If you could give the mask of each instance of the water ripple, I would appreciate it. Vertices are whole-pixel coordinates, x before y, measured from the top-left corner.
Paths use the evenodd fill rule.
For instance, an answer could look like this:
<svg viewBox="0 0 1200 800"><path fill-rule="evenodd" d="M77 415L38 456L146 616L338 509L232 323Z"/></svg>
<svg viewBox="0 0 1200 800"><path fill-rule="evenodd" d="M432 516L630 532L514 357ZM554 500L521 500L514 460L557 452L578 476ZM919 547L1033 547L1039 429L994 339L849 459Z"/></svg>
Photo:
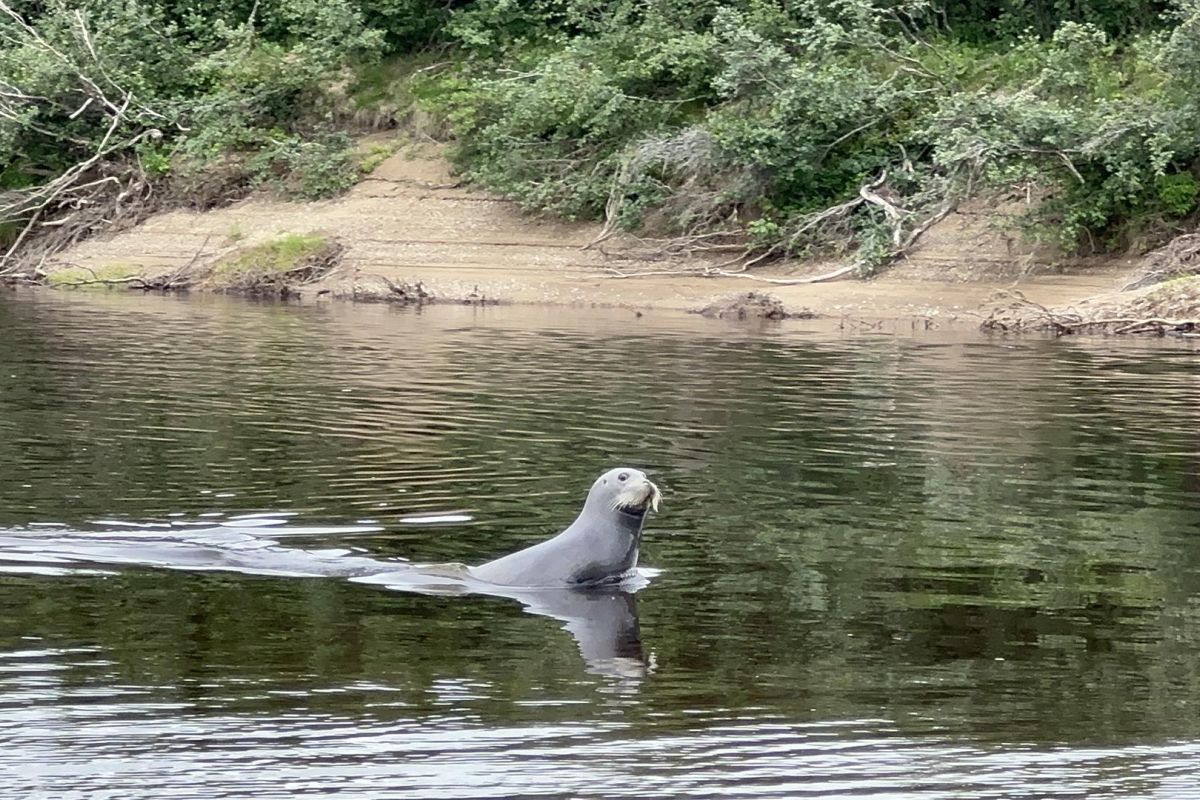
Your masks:
<svg viewBox="0 0 1200 800"><path fill-rule="evenodd" d="M7 796L60 798L535 797L1199 798L1200 495L1196 474L1195 342L986 340L966 333L848 336L833 327L743 329L712 321L614 310L307 308L213 300L42 295L0 299L0 530L0 769ZM209 557L235 540L248 560L302 550L328 560L479 561L559 531L601 467L628 462L650 471L667 496L645 539L643 561L664 570L618 617L646 657L597 665L576 646L578 616L529 615L502 599L410 595L290 568L252 574L163 572L181 557L159 545L189 541ZM124 542L123 556L100 564L50 546L96 528Z"/></svg>

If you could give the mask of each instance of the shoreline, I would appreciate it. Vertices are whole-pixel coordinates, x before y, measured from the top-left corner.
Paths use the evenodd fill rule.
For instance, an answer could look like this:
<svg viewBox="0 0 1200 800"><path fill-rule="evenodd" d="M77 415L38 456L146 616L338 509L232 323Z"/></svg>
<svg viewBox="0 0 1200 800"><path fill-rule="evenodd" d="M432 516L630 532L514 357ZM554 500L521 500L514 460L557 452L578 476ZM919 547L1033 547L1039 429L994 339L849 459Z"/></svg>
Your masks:
<svg viewBox="0 0 1200 800"><path fill-rule="evenodd" d="M788 314L859 320L934 320L938 322L982 322L1001 291L1017 289L1032 302L1045 306L1067 306L1117 290L1133 266L1131 259L1114 259L1060 273L1032 248L1020 249L984 212L968 209L946 220L912 255L872 278L813 283L783 283L830 271L831 262L785 261L747 276L706 277L695 273L706 265L703 260L647 258L645 241L618 235L592 248L600 225L549 220L525 214L513 203L461 186L435 146L409 147L390 157L340 199L314 202L287 202L254 196L226 207L203 212L173 211L159 214L127 230L81 243L46 265L50 277L69 269L82 276L118 276L82 283L132 287L168 275L196 278L185 284L192 291L224 291L213 265L282 238L321 237L339 247L338 263L294 286L304 303L340 300L628 308L635 310L693 311L750 292L777 300ZM655 272L648 276L620 277L617 272Z"/></svg>

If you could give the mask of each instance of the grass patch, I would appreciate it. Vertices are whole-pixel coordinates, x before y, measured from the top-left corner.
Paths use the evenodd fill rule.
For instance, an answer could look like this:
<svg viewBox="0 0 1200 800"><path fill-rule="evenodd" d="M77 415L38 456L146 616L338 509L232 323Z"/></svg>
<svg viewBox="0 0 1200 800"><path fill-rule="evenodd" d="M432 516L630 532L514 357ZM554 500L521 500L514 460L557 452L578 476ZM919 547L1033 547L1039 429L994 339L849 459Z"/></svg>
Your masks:
<svg viewBox="0 0 1200 800"><path fill-rule="evenodd" d="M358 168L361 175L369 175L385 161L401 149L403 143L399 140L385 143L373 143L363 152L359 154Z"/></svg>
<svg viewBox="0 0 1200 800"><path fill-rule="evenodd" d="M142 271L140 267L131 264L115 263L94 268L70 267L50 273L46 279L49 286L56 288L96 288L101 289L124 288L131 278L139 277Z"/></svg>
<svg viewBox="0 0 1200 800"><path fill-rule="evenodd" d="M297 296L299 286L319 279L337 264L343 249L338 242L316 234L285 234L275 239L243 249L217 262L212 269L210 282L216 289L236 293L285 297Z"/></svg>
<svg viewBox="0 0 1200 800"><path fill-rule="evenodd" d="M251 274L275 274L293 269L328 246L328 242L324 237L313 234L286 234L276 239L244 249L218 262L213 271L214 278L225 279Z"/></svg>

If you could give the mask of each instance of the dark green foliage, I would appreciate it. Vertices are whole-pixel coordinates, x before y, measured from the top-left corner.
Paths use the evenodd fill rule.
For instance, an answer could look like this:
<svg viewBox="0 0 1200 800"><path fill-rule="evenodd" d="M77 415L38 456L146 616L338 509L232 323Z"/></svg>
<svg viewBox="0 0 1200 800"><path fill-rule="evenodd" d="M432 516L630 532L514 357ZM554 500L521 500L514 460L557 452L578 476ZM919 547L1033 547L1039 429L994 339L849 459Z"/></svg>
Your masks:
<svg viewBox="0 0 1200 800"><path fill-rule="evenodd" d="M370 28L384 33L386 50L390 53L402 53L443 41L446 37L445 27L453 9L467 5L463 0L449 0L445 2L432 2L428 0L359 0L358 4L364 23Z"/></svg>
<svg viewBox="0 0 1200 800"><path fill-rule="evenodd" d="M177 186L198 186L208 174L239 190L262 184L309 198L341 191L354 177L343 121L372 117L371 103L420 102L441 114L455 139L454 158L464 175L533 209L666 233L747 232L756 248L795 252L857 241L865 266L885 260L917 236L925 223L980 186L1020 186L1046 198L1031 228L1069 247L1114 248L1189 220L1196 214L1200 168L1200 16L1199 0L964 0L936 6L925 0L531 0L450 0L259 0L120 0L50 1L12 7L62 58L39 46L12 16L0 16L0 81L26 96L0 97L0 189L32 190L116 143L101 160Z"/></svg>
<svg viewBox="0 0 1200 800"><path fill-rule="evenodd" d="M731 227L748 231L756 245L796 252L856 238L866 267L897 252L930 219L979 187L1022 185L1047 198L1030 229L1069 248L1121 248L1152 230L1195 213L1200 157L1200 8L1194 0L1169 3L1119 0L1096 3L1006 0L951 3L940 9L920 0L838 0L596 3L553 0L522 4L487 0L456 11L448 25L466 58L461 68L438 78L436 104L447 114L457 138L456 159L466 175L529 206L571 216L608 214L609 222L689 234ZM875 199L854 200L872 185Z"/></svg>
<svg viewBox="0 0 1200 800"><path fill-rule="evenodd" d="M137 196L163 195L145 188L151 181L203 195L202 206L221 199L221 193L267 184L308 198L341 192L356 176L349 157L350 137L333 131L330 88L347 79L349 65L376 60L384 46L384 35L364 24L364 10L348 0L273 0L216 4L199 0L122 0L115 2L54 0L0 8L0 186L23 191L0 202L10 244L30 221L79 207L80 187L103 187L108 175L116 181L111 192L85 195L91 208ZM205 178L211 175L223 188L211 192ZM59 175L70 178L69 185L54 189Z"/></svg>
<svg viewBox="0 0 1200 800"><path fill-rule="evenodd" d="M1112 36L1124 36L1162 27L1162 13L1170 7L1170 3L1138 0L958 0L944 3L941 13L943 24L958 36L977 42L986 42L1007 37L1018 38L1029 32L1048 39L1065 22L1090 24Z"/></svg>

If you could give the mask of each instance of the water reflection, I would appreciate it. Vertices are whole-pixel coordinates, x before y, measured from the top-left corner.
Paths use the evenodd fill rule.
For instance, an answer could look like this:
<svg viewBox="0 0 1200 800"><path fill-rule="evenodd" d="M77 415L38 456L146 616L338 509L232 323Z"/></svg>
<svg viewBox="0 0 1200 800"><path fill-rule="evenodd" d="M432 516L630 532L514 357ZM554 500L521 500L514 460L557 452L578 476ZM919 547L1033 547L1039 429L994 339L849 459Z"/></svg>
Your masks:
<svg viewBox="0 0 1200 800"><path fill-rule="evenodd" d="M441 593L473 592L516 600L529 613L562 621L564 628L574 639L590 673L619 680L627 689L636 687L651 666L643 650L635 593L649 581L645 576L638 582L618 588L557 589L545 588L523 590L469 581L459 584L414 587L411 576L378 575L352 579L357 582L382 583L388 587L408 591L431 591Z"/></svg>
<svg viewBox="0 0 1200 800"><path fill-rule="evenodd" d="M13 796L221 798L499 796L1200 797L1194 774L1200 731L1200 504L1196 468L1196 342L988 340L962 333L856 336L787 324L750 329L699 319L611 311L435 308L422 312L55 295L0 304L0 530L57 520L68 527L35 531L46 541L83 532L89 520L155 519L172 528L102 528L160 562L213 563L213 541L190 553L142 549L148 539L185 538L233 517L281 507L297 513L283 525L241 523L247 540L314 555L238 553L232 565L277 567L274 577L210 569L168 570L116 563L3 560L0 573L0 769ZM582 488L612 462L651 469L671 499L644 538L643 559L666 570L647 591L626 595L440 596L466 589L436 570L402 592L361 585L409 559L478 563L550 536L578 511ZM291 537L307 520L368 521L354 529ZM338 576L298 580L316 558L337 563Z"/></svg>
<svg viewBox="0 0 1200 800"><path fill-rule="evenodd" d="M528 613L559 620L575 641L591 673L617 679L631 689L646 672L634 593L645 587L656 571L644 569L618 587L579 589L522 588L500 586L473 579L461 564L417 564L373 557L361 548L306 549L282 544L281 538L324 537L339 539L381 531L378 526L300 526L268 513L235 517L214 528L209 522L174 519L169 522L145 523L105 521L126 530L70 531L66 530L0 531L0 572L30 575L111 575L115 573L94 566L147 567L186 571L226 571L251 575L300 578L337 577L398 591L440 596L484 595L518 601Z"/></svg>

